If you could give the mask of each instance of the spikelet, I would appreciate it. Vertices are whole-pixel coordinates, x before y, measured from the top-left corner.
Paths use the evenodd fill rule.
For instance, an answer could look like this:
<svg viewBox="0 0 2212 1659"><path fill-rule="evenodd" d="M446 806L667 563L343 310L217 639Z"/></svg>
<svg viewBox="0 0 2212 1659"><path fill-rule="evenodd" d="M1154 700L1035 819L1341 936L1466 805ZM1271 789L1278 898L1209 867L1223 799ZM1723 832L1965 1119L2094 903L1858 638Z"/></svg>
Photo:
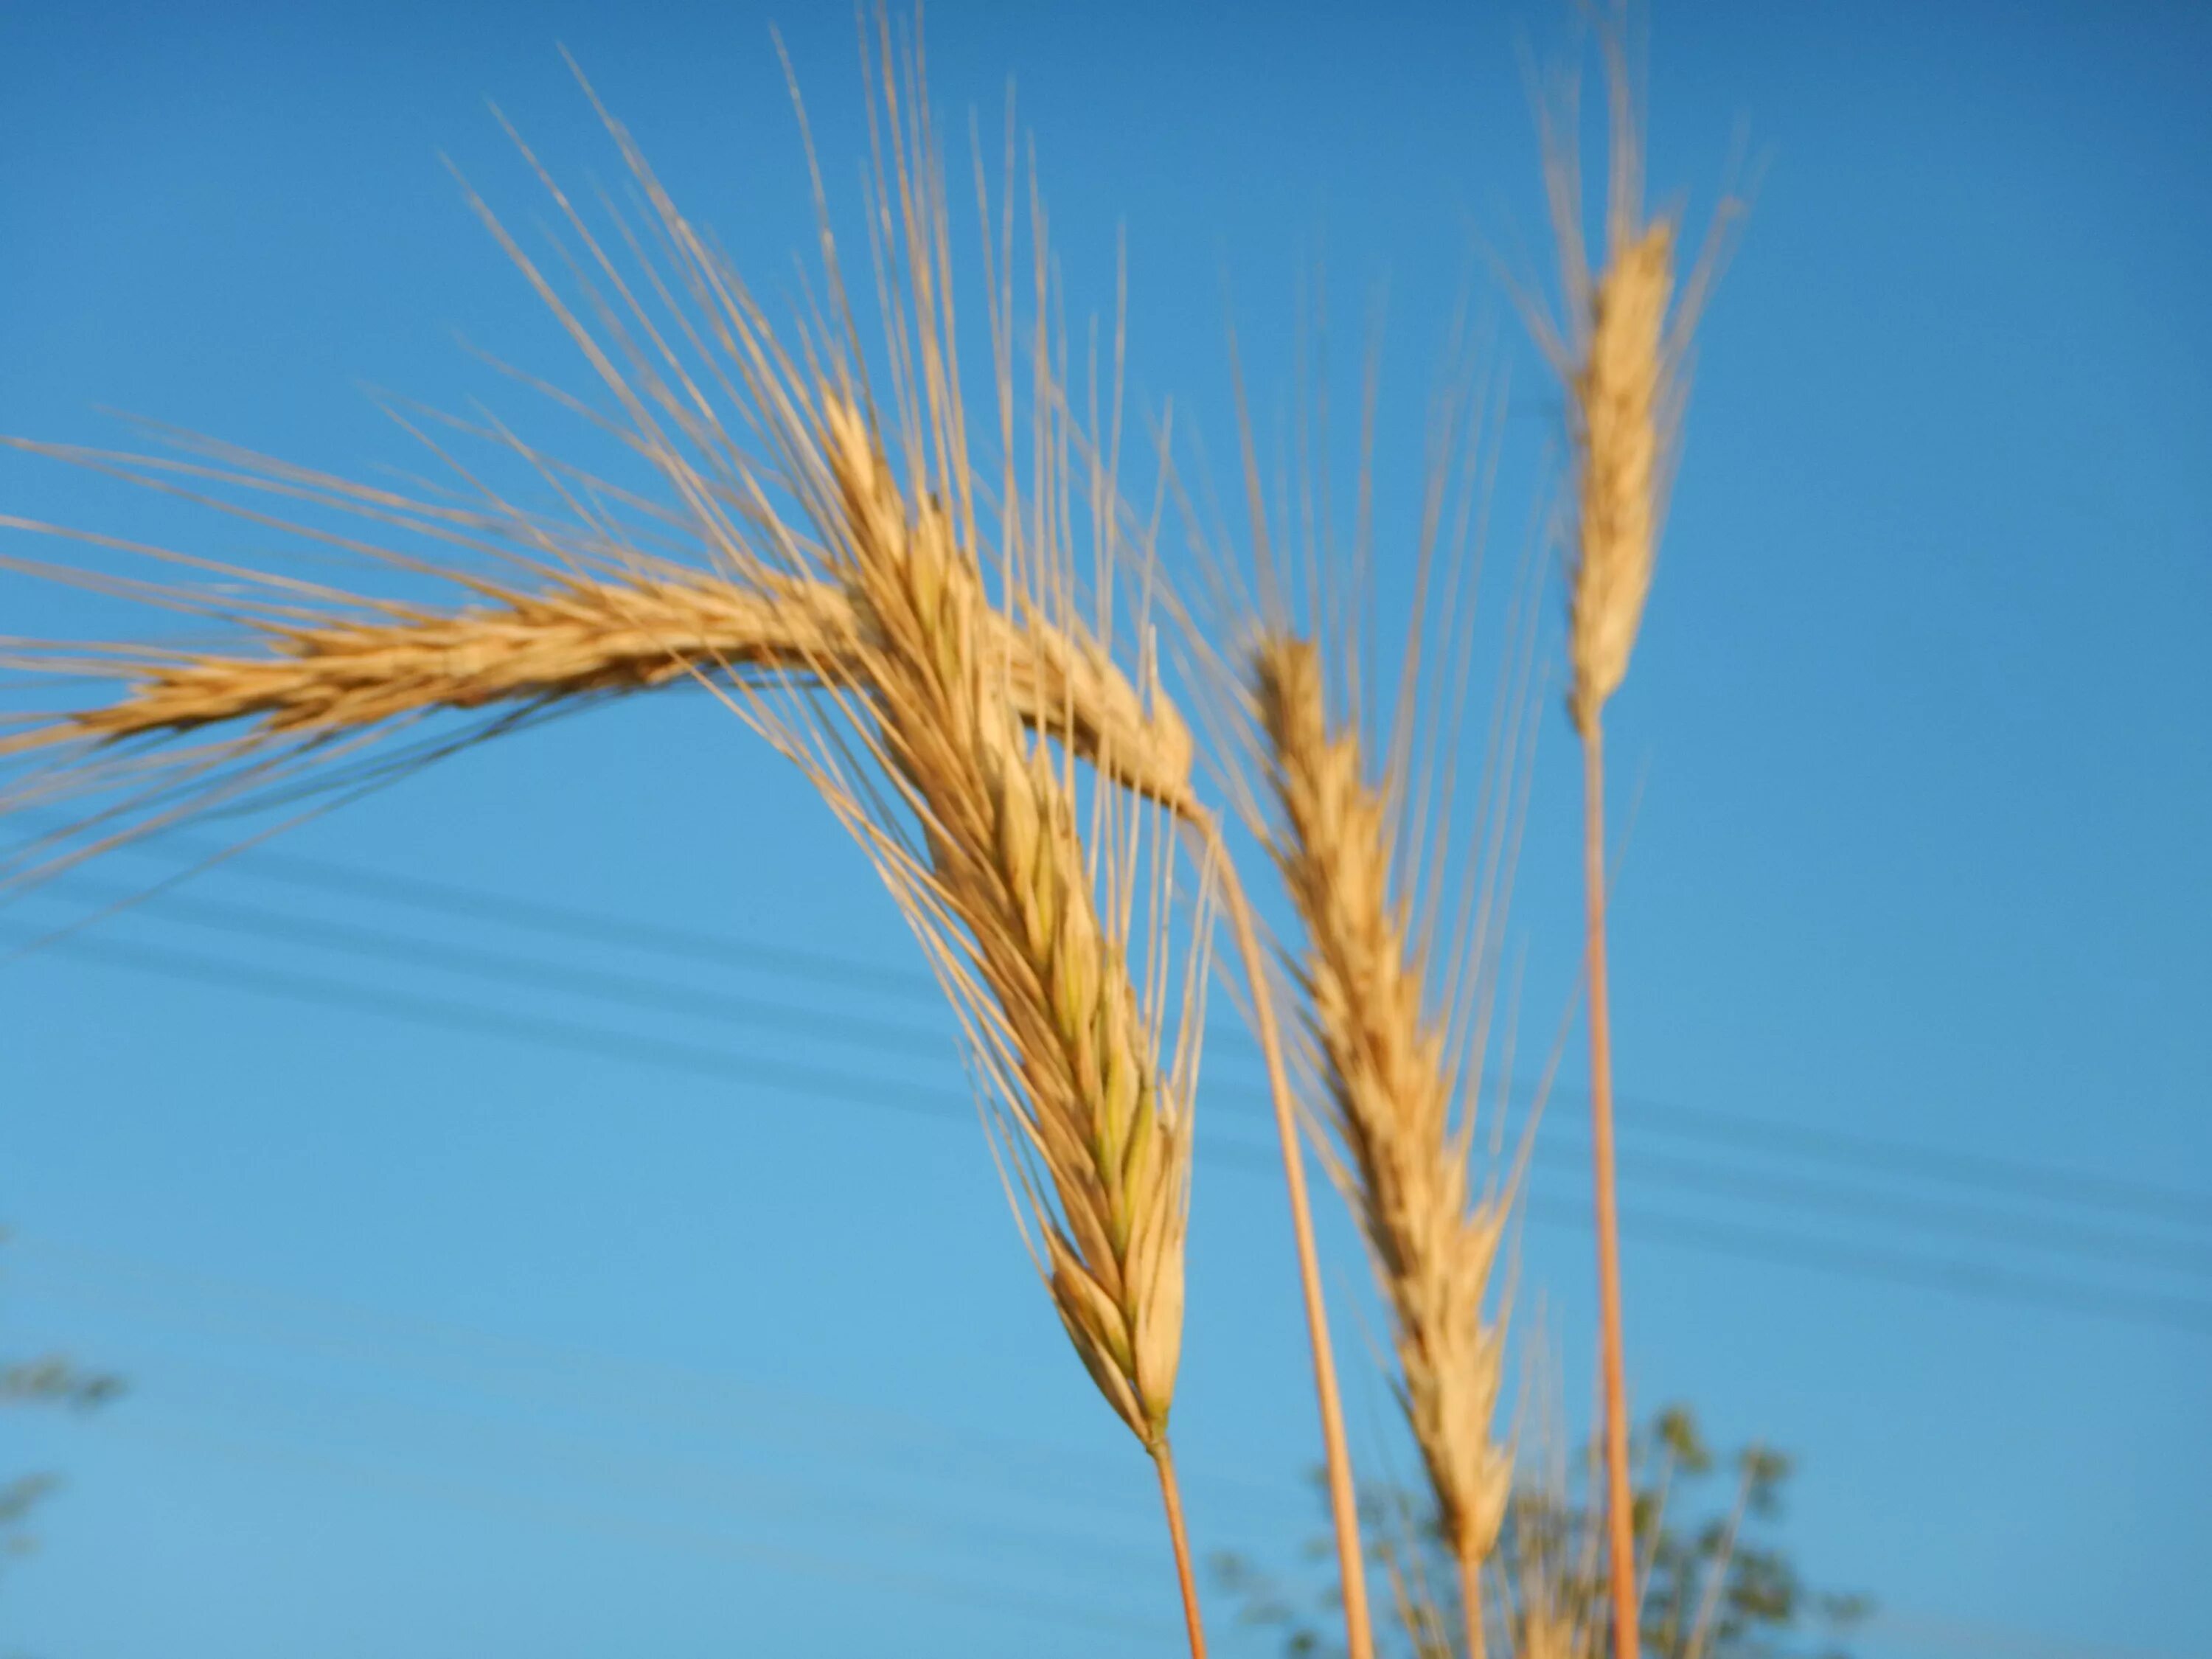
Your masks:
<svg viewBox="0 0 2212 1659"><path fill-rule="evenodd" d="M1413 936L1407 902L1393 893L1392 849L1398 837L1391 801L1365 778L1358 735L1328 728L1320 661L1311 643L1280 634L1264 639L1255 655L1253 683L1282 826L1274 841L1286 885L1309 935L1298 967L1327 1094L1328 1117L1345 1154L1347 1190L1392 1315L1403 1407L1425 1465L1456 1559L1480 1561L1494 1546L1510 1486L1511 1455L1492 1435L1503 1359L1503 1332L1483 1310L1510 1205L1505 1195L1470 1196L1468 1170L1470 1115L1455 1112L1460 1084L1447 1059L1447 1032L1426 1009L1425 961Z"/></svg>

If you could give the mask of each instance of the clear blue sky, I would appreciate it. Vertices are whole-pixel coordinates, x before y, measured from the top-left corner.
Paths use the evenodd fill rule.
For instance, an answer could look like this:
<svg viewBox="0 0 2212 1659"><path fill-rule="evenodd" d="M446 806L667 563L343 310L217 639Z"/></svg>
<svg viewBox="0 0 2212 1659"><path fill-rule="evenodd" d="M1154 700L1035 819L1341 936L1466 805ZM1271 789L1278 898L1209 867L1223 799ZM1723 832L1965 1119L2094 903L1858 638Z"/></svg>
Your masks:
<svg viewBox="0 0 2212 1659"><path fill-rule="evenodd" d="M1627 1117L1628 1296L1638 1399L1690 1399L1723 1441L1768 1437L1802 1462L1786 1538L1817 1583L1871 1591L1896 1613L1868 1655L2200 1653L2203 1564L2212 1546L2212 1216L2155 1211L2139 1188L2212 1192L2211 842L2212 322L2199 290L2212 260L2212 16L2193 6L1662 5L1653 21L1651 178L1703 212L1741 120L1769 161L1741 252L1711 312L1662 575L1611 748L1641 795L1617 908L1617 1026ZM0 1464L64 1467L41 1554L0 1584L0 1647L70 1658L787 1653L1093 1656L1171 1650L1174 1610L1146 1470L1068 1356L1005 1217L941 1017L893 985L787 977L279 879L291 866L247 860L184 896L726 995L718 1006L515 983L230 931L160 902L59 951L0 963L0 1216L24 1236L0 1263L0 1346L67 1349L127 1373L135 1394L97 1421L6 1424ZM573 49L678 195L767 288L811 242L811 213L769 27L783 26L836 191L849 204L865 141L850 16L838 4L0 6L0 432L112 441L108 405L346 471L407 456L355 384L529 415L452 337L573 380L562 346L440 167L442 150L516 221L539 203L483 105L496 100L568 180L615 167L554 46ZM1564 8L947 4L929 20L935 96L995 131L1006 77L1017 79L1075 297L1101 302L1127 227L1133 387L1142 408L1171 394L1227 454L1224 274L1263 403L1281 401L1299 276L1323 262L1340 341L1389 277L1386 452L1415 445L1429 360L1486 234L1540 246L1535 161L1516 43L1556 41ZM287 853L681 928L777 936L895 975L917 965L897 921L794 777L701 698L605 711L475 753L288 839ZM1307 1529L1311 1425L1278 1191L1225 1160L1201 1167L1179 1436L1200 1544L1282 1556ZM1521 891L1534 1045L1547 1040L1573 964L1575 778L1559 720L1549 722ZM58 467L0 461L0 509L217 552L264 554L269 540ZM2075 1197L1692 1133L1680 1109L2080 1173ZM1562 1338L1571 1405L1589 1377L1589 1258L1578 1231L1532 1224L1521 1281ZM573 1050L415 1019L425 1003L689 1045L681 1057ZM1522 489L1553 411L1508 315L1492 305L1516 378L1508 441ZM1203 1111L1222 1143L1261 1146L1248 1060L1224 1041ZM7 634L96 630L114 613L4 578ZM837 995L920 1035L914 1050L873 1051L757 1005L821 1012ZM905 1115L789 1091L748 1063L782 1060L858 1077ZM134 970L121 950L213 957L263 983ZM1347 1361L1362 1267L1331 1218ZM0 915L16 931L91 908L88 887ZM1356 1407L1371 1464L1389 1406L1370 1380ZM1570 1211L1579 1191L1570 1150L1536 1191ZM1930 1269L1984 1275L1973 1292L1902 1282ZM1741 1196L1747 1173L1797 1183L1779 1204ZM1745 1229L1729 1254L1688 1243L1695 1225ZM108 866L99 880L143 887L157 859ZM1942 1232L1971 1210L2009 1242Z"/></svg>

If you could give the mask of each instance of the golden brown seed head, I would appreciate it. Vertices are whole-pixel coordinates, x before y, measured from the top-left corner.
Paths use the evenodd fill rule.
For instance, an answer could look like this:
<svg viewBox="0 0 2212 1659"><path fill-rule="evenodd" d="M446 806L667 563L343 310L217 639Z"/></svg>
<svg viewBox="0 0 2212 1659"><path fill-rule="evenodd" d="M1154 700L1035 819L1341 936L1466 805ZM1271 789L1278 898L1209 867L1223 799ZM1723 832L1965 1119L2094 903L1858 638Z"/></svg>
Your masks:
<svg viewBox="0 0 2212 1659"><path fill-rule="evenodd" d="M252 720L266 734L324 733L360 728L433 708L474 708L501 702L643 690L724 666L806 672L809 664L850 658L855 626L850 605L832 587L794 581L771 594L714 581L574 581L498 606L368 622L343 620L266 629L271 648L265 653L154 657L131 674L131 684L118 701L60 717L53 735L118 738Z"/></svg>
<svg viewBox="0 0 2212 1659"><path fill-rule="evenodd" d="M1595 285L1587 360L1572 383L1579 477L1576 557L1571 582L1570 646L1573 679L1569 708L1579 731L1591 731L1606 702L1625 678L1652 578L1662 453L1662 404L1667 391L1664 331L1672 285L1673 227L1660 220L1616 253Z"/></svg>
<svg viewBox="0 0 2212 1659"><path fill-rule="evenodd" d="M850 686L859 682L861 626L848 595L829 582L777 578L744 586L714 579L574 579L501 605L368 621L346 619L263 628L264 652L100 653L125 688L112 702L64 713L0 745L0 752L82 739L108 741L250 723L252 740L332 734L426 712L638 691L735 669ZM1124 786L1172 805L1188 802L1194 741L1176 708L1158 695L1146 700L1094 640L1037 623L1017 625L994 610L981 623L1007 699L1024 724L1054 735ZM86 648L54 645L46 653L81 672Z"/></svg>
<svg viewBox="0 0 2212 1659"><path fill-rule="evenodd" d="M986 1028L982 1058L1003 1052L1012 1138L1042 1177L1027 1191L1044 1243L1043 1267L1061 1321L1100 1391L1148 1449L1163 1442L1180 1356L1190 1115L1157 1076L1155 1049L1119 943L1101 923L1072 795L1042 747L1025 738L1008 697L1006 663L990 644L992 616L973 556L934 507L911 515L858 412L830 399L823 416L823 443L854 531L849 562L856 604L866 621L868 708L878 726L874 746L908 787L923 820L931 893L963 930L977 982L969 1004Z"/></svg>
<svg viewBox="0 0 2212 1659"><path fill-rule="evenodd" d="M1392 896L1390 800L1365 780L1358 735L1328 731L1319 657L1310 643L1281 635L1264 641L1255 657L1255 690L1283 823L1277 855L1310 941L1300 970L1323 1071L1329 1117L1342 1146L1351 1199L1392 1312L1401 1376L1401 1399L1455 1547L1479 1559L1494 1545L1510 1484L1510 1455L1492 1436L1503 1359L1503 1334L1482 1313L1506 1213L1503 1201L1469 1201L1466 1138L1452 1121L1455 1085L1446 1060L1445 1032L1424 1015L1424 967L1411 938L1406 906Z"/></svg>

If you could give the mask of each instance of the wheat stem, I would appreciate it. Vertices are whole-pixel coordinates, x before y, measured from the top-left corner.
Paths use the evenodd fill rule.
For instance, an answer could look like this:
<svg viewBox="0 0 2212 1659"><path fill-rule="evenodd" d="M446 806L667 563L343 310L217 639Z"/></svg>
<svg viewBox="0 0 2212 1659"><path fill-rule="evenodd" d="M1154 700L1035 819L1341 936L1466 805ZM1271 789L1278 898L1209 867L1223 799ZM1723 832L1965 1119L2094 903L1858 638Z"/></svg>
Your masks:
<svg viewBox="0 0 2212 1659"><path fill-rule="evenodd" d="M1462 1585L1462 1603L1465 1659L1486 1659L1486 1640L1480 1580L1485 1553L1468 1540L1460 1546L1458 1565Z"/></svg>
<svg viewBox="0 0 2212 1659"><path fill-rule="evenodd" d="M1180 1489L1169 1443L1164 1437L1152 1454L1174 1553L1192 1659L1206 1659L1206 1648L1186 1528Z"/></svg>
<svg viewBox="0 0 2212 1659"><path fill-rule="evenodd" d="M1621 1307L1613 1138L1612 1071L1606 945L1607 874L1605 854L1602 729L1594 713L1583 729L1585 792L1584 838L1592 1107L1593 1176L1601 1305L1601 1341L1611 1594L1613 1614L1615 1659L1638 1659L1639 1638Z"/></svg>
<svg viewBox="0 0 2212 1659"><path fill-rule="evenodd" d="M1267 961L1240 879L1226 854L1218 824L1207 818L1198 827L1220 858L1222 899L1248 981L1254 1024L1267 1071L1269 1092L1284 1166L1286 1197L1290 1205L1324 1448L1325 1471L1344 1605L1348 1659L1373 1659L1373 1642L1356 1493L1328 1328L1293 1089L1283 1058L1281 1035L1267 981Z"/></svg>

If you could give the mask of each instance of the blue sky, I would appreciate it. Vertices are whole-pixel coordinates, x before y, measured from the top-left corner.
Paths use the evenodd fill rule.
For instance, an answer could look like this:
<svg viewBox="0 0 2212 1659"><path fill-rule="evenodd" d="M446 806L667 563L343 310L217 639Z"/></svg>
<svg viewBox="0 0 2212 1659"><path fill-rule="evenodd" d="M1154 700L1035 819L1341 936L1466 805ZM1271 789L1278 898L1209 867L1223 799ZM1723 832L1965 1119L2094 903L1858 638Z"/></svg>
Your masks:
<svg viewBox="0 0 2212 1659"><path fill-rule="evenodd" d="M2212 1191L2208 729L2212 329L2196 290L2212 250L2209 22L2191 7L1707 5L1657 9L1651 53L1653 185L1706 211L1741 123L1766 162L1753 214L1709 320L1660 581L1608 745L1635 816L1615 915L1632 1384L1641 1402L1689 1399L1723 1441L1768 1437L1802 1461L1786 1538L1816 1583L1874 1593L1894 1614L1867 1654L2194 1652L2212 1470L2200 1380L2212 1350L2212 1217L2156 1196ZM902 926L797 778L703 698L619 706L486 748L319 823L225 872L52 951L0 963L0 1330L8 1352L60 1346L127 1373L134 1394L97 1420L9 1425L6 1463L64 1467L41 1553L0 1585L0 1639L31 1653L193 1656L1164 1651L1176 1627L1147 1472L1073 1363L1024 1264ZM349 473L407 455L358 386L532 416L453 337L574 382L564 345L459 199L441 153L520 223L539 202L483 104L495 100L567 180L616 166L555 48L572 49L685 205L768 289L812 241L810 204L769 25L782 27L836 195L849 206L866 140L850 16L841 5L0 6L0 432L113 441L111 406ZM1499 526L1518 525L1556 410L1482 270L1477 237L1543 246L1518 41L1557 41L1555 8L943 6L928 24L938 105L995 133L1009 75L1034 137L1074 309L1104 305L1127 234L1132 397L1231 447L1224 292L1263 411L1285 406L1300 281L1325 270L1338 386L1387 278L1382 525L1409 523L1423 401L1455 302L1471 293L1510 375ZM1263 1144L1249 1056L1224 1033L1200 1112L1226 1155L1200 1167L1178 1436L1199 1543L1285 1559L1312 1520L1298 1481L1314 1444L1279 1195L1233 1156ZM1576 778L1559 719L1547 723L1519 894L1530 1050L1548 1042L1574 968ZM11 456L0 463L4 511L234 555L272 543L107 482ZM365 871L698 934L793 940L836 965L778 973L367 883ZM1571 1408L1589 1376L1590 1261L1581 1233L1533 1220L1520 1282L1559 1339ZM0 915L13 939L174 867L153 853ZM94 633L116 613L9 577L6 633ZM1326 1218L1346 1362L1359 1358L1357 1251ZM1577 1202L1571 1105L1535 1189L1552 1215ZM911 1036L874 1049L811 1025L840 997ZM1369 1463L1401 1456L1370 1377L1354 1402ZM861 1103L784 1086L778 1062L857 1079ZM471 975L438 948L509 958Z"/></svg>

